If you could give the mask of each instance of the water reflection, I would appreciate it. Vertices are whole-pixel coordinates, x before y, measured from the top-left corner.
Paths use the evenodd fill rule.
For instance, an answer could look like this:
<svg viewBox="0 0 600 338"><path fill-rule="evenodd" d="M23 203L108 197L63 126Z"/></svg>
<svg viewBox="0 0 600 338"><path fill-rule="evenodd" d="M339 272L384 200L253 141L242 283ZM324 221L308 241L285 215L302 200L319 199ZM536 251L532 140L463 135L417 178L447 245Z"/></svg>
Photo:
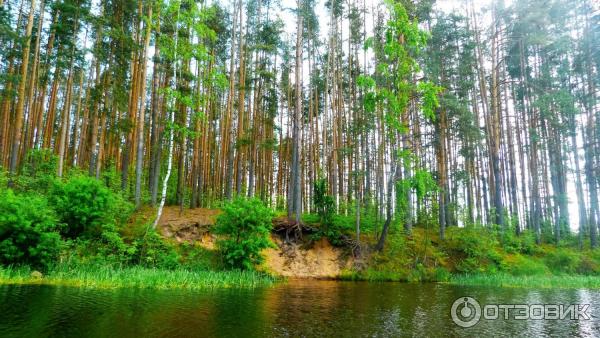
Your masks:
<svg viewBox="0 0 600 338"><path fill-rule="evenodd" d="M512 288L462 287L434 284L358 283L325 281L292 281L273 288L249 290L213 290L202 292L142 290L131 289L117 290L91 290L62 287L32 286L0 286L0 337L42 337L46 336L89 337L261 337L333 336L340 337L439 336L596 336L600 335L598 308L600 304L600 292L593 290L533 290ZM454 300L465 295L473 297L483 304L568 304L572 303L591 304L592 320L530 320L526 321L484 320L470 329L463 329L453 324L449 311Z"/></svg>

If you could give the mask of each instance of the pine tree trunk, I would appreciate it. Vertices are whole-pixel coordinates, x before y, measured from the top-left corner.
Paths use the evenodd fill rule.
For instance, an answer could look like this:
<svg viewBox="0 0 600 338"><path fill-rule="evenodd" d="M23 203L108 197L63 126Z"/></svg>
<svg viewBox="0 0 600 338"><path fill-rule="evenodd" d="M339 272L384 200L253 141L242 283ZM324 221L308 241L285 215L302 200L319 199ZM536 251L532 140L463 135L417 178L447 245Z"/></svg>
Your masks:
<svg viewBox="0 0 600 338"><path fill-rule="evenodd" d="M11 175L15 174L19 158L18 157L20 149L21 135L23 126L25 97L25 90L27 82L27 77L29 61L29 54L33 25L35 10L35 0L31 0L30 10L26 29L25 42L23 50L23 59L21 64L20 75L21 75L17 95L17 105L15 113L14 132L9 169Z"/></svg>
<svg viewBox="0 0 600 338"><path fill-rule="evenodd" d="M135 199L135 204L138 209L141 205L141 191L143 167L144 143L145 112L146 102L146 89L147 57L150 42L151 32L151 25L148 21L146 24L146 30L142 61L141 62L142 71L141 76L140 105L139 109L137 147L136 172ZM152 4L148 9L148 17L152 19Z"/></svg>

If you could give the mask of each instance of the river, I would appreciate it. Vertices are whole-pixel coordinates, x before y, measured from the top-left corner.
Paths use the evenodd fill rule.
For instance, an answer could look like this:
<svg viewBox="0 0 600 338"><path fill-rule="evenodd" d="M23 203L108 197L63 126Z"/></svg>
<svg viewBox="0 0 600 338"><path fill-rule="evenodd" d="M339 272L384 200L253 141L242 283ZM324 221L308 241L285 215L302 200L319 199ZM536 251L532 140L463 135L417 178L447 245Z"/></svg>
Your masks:
<svg viewBox="0 0 600 338"><path fill-rule="evenodd" d="M0 337L264 337L388 337L409 336L426 337L459 336L489 337L496 336L600 336L600 291L581 289L544 289L472 287L437 284L370 283L360 282L310 281L290 281L270 288L249 289L220 289L201 291L133 289L100 290L47 286L0 286ZM484 310L486 304L589 304L589 318L545 320L534 319L520 320L513 318L505 319L500 311L499 319L493 320L483 315L477 324L469 328L460 327L452 320L451 309L454 302L467 296L474 298Z"/></svg>

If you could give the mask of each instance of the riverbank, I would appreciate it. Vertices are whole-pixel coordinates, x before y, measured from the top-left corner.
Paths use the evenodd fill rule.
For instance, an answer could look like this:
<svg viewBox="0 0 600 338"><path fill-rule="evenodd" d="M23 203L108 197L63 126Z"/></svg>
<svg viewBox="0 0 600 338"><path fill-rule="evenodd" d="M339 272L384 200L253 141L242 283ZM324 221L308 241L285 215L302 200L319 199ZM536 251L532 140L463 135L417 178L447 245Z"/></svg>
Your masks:
<svg viewBox="0 0 600 338"><path fill-rule="evenodd" d="M407 231L397 222L391 225L384 247L378 250L381 226L375 218L361 217L361 238L354 237L354 212L340 212L323 224L323 216L316 214L304 214L301 225L290 221L284 213L269 209L257 200L238 200L214 209L182 209L178 206L166 207L155 230L149 230L157 211L150 207L134 210L120 194L105 187L102 182L84 177L75 176L65 182L55 181L47 199L39 198L37 194L0 190L0 215L13 215L0 221L3 232L0 260L0 284L23 284L62 285L87 288L140 288L163 289L248 288L273 285L283 278L348 280L382 282L436 282L456 284L519 287L600 287L600 250L571 234L565 234L559 243L553 243L548 235L540 245L531 231L523 231L517 236L515 232L493 226L448 227L444 239L440 239L437 227L423 220ZM93 204L99 193L109 202L107 207ZM241 272L229 270L242 267L255 272ZM25 266L35 267L44 273L35 273ZM86 199L78 195L79 191L86 191ZM258 219L248 219L246 215L254 215Z"/></svg>
<svg viewBox="0 0 600 338"><path fill-rule="evenodd" d="M186 290L203 290L217 288L245 288L270 287L285 281L285 279L255 272L233 271L202 271L149 269L140 267L131 267L116 269L106 267L62 269L52 271L47 274L43 274L25 267L15 268L0 268L0 285L38 285L63 286L98 289L114 289L127 288L171 290L177 289ZM600 289L600 277L596 276L572 275L541 275L517 276L505 274L487 275L452 275L445 281L435 281L435 283L464 286L559 289ZM418 283L399 276L391 275L367 278L363 276L345 274L328 280L349 281L366 281L374 283L399 282L413 284ZM310 278L299 278L300 280L321 280L321 278Z"/></svg>
<svg viewBox="0 0 600 338"><path fill-rule="evenodd" d="M475 286L498 287L521 288L565 289L577 289L581 288L596 289L600 289L600 276L572 275L513 275L502 273L486 275L480 274L443 274L439 276L434 276L427 280L410 280L410 277L392 272L368 273L356 273L347 271L336 280L349 281L362 281L378 283L394 282L407 283L436 283L466 286Z"/></svg>
<svg viewBox="0 0 600 338"><path fill-rule="evenodd" d="M322 279L350 281L423 283L436 283L501 287L568 288L600 288L600 250L579 249L575 241L561 243L560 247L548 244L536 245L533 235L527 232L518 237L504 235L492 229L480 228L460 228L455 227L447 229L447 238L443 242L437 238L437 229L413 228L411 233L407 234L398 229L393 229L384 250L380 252L373 249L378 238L370 231L361 236L362 252L357 252L344 243L335 245L335 238L316 237L310 233L286 243L275 231L272 235L272 241L277 245L264 251L265 261L260 269L276 276L303 279ZM212 253L216 247L216 237L211 231L217 211L196 209L195 214L180 214L167 208L169 216L160 225L158 230L164 238L180 245L193 244ZM304 221L310 223L309 214Z"/></svg>
<svg viewBox="0 0 600 338"><path fill-rule="evenodd" d="M40 285L63 286L99 289L115 289L120 288L201 290L215 288L245 288L268 287L285 282L284 278L262 273L246 271L195 271L183 269L169 270L134 267L115 268L107 267L73 267L61 266L44 274L26 267L0 267L0 285ZM559 289L600 289L600 276L570 275L513 275L502 273L489 275L477 274L455 274L447 276L440 276L440 280L421 281L463 286ZM336 277L327 278L331 280L346 281L364 281L376 283L395 282L414 284L419 282L409 280L404 276L391 273L371 275L359 274L351 274L346 272ZM322 278L311 277L295 278L302 280L321 280Z"/></svg>
<svg viewBox="0 0 600 338"><path fill-rule="evenodd" d="M600 277L596 276L574 275L541 275L519 276L504 274L498 274L496 275L453 275L448 282L449 284L465 286L478 286L501 287L526 288L563 289L577 289L581 288L594 289L600 289Z"/></svg>
<svg viewBox="0 0 600 338"><path fill-rule="evenodd" d="M0 285L14 284L21 285L47 285L105 289L122 288L169 289L189 289L187 290L218 288L250 288L271 286L283 279L260 273L245 271L195 271L183 269L169 270L134 267L115 268L107 267L73 267L59 266L44 274L26 267L0 267Z"/></svg>

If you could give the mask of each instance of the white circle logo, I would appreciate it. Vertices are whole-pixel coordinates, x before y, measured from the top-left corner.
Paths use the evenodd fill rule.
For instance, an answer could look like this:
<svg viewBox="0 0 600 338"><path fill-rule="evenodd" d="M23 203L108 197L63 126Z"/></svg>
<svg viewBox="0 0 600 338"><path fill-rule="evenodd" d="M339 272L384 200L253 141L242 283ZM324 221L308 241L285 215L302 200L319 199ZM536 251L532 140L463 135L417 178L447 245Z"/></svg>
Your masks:
<svg viewBox="0 0 600 338"><path fill-rule="evenodd" d="M480 320L481 316L481 307L479 303L474 299L470 297L461 297L456 300L453 304L451 310L451 315L454 322L458 325L464 328L468 328L473 326L477 324Z"/></svg>

